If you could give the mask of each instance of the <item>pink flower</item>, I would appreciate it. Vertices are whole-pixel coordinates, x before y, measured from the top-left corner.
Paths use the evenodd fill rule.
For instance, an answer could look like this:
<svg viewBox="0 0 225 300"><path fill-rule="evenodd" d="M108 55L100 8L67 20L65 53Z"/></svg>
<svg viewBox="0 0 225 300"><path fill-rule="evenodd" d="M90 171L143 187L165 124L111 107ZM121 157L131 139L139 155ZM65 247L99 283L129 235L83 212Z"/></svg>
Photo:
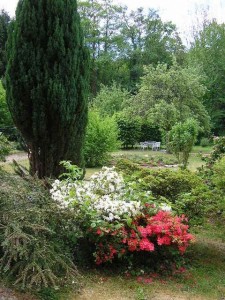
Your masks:
<svg viewBox="0 0 225 300"><path fill-rule="evenodd" d="M163 237L158 236L157 239L158 246L159 245L171 245L171 238L167 236L163 236Z"/></svg>
<svg viewBox="0 0 225 300"><path fill-rule="evenodd" d="M154 244L147 239L148 238L144 238L140 241L139 245L141 250L150 251L154 251Z"/></svg>
<svg viewBox="0 0 225 300"><path fill-rule="evenodd" d="M137 250L138 242L138 240L136 239L129 239L128 242L128 250L132 252L136 250Z"/></svg>
<svg viewBox="0 0 225 300"><path fill-rule="evenodd" d="M99 236L100 235L102 234L102 231L99 227L96 232Z"/></svg>
<svg viewBox="0 0 225 300"><path fill-rule="evenodd" d="M137 228L139 232L143 238L146 238L148 233L147 229L142 226L138 226Z"/></svg>
<svg viewBox="0 0 225 300"><path fill-rule="evenodd" d="M148 284L153 282L153 279L151 278L145 278L144 281L144 283Z"/></svg>

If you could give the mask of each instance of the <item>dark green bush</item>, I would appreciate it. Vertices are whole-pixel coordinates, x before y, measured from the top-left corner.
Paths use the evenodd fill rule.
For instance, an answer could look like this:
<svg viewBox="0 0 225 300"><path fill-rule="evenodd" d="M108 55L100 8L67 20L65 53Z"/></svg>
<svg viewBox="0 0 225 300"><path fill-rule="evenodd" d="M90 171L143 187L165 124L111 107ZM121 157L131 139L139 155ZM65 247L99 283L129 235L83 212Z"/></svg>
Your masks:
<svg viewBox="0 0 225 300"><path fill-rule="evenodd" d="M129 118L121 114L117 116L117 122L119 130L119 138L124 148L129 148L129 147L133 148L136 143L140 140L141 132L141 123L140 119L136 118Z"/></svg>
<svg viewBox="0 0 225 300"><path fill-rule="evenodd" d="M151 124L145 123L144 122L141 126L141 132L139 140L139 142L150 141L162 141L162 136L158 126L155 126Z"/></svg>
<svg viewBox="0 0 225 300"><path fill-rule="evenodd" d="M180 170L175 171L170 169L152 169L148 170L142 170L138 173L135 173L131 178L135 180L140 179L140 186L145 190L151 190L153 194L156 198L159 197L164 197L168 199L172 202L176 202L175 201L178 195L189 192L194 188L198 186L203 184L201 179L196 175L188 171L184 171Z"/></svg>

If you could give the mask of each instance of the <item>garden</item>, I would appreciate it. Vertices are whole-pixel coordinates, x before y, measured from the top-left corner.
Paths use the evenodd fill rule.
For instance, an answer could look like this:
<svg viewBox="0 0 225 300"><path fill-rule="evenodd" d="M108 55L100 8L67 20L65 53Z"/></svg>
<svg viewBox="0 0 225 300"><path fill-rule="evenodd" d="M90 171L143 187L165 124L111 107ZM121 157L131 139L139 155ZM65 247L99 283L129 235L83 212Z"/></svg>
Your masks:
<svg viewBox="0 0 225 300"><path fill-rule="evenodd" d="M225 195L224 81L221 72L224 47L222 42L218 44L218 36L225 42L224 25L208 20L195 36L190 49L185 48L174 24L162 20L157 11L151 10L147 13L141 8L131 12L127 8L108 0L80 1L69 0L39 1L23 0L18 3L15 19L11 19L4 10L0 12L0 292L0 299L15 300L80 300L85 299L182 300L225 299Z"/></svg>
<svg viewBox="0 0 225 300"><path fill-rule="evenodd" d="M224 225L224 200L223 196L224 182L224 162L225 138L217 140L204 162L198 153L205 149L197 146L191 154L190 163L195 171L183 170L179 167L171 168L159 165L146 167L143 163L147 159L173 162L177 159L171 154L132 150L113 152L108 162L108 167L88 169L83 180L83 170L65 161L61 162L65 168L65 172L56 180L38 180L32 178L26 168L27 162L23 160L14 166L11 162L2 163L1 176L1 251L2 284L9 286L13 285L17 292L18 299L61 299L87 299L91 297L98 299L105 297L112 299L165 299L217 299L224 296ZM196 158L198 159L197 167L202 160L202 166L196 170ZM10 152L7 146L2 157ZM29 291L33 295L27 296Z"/></svg>

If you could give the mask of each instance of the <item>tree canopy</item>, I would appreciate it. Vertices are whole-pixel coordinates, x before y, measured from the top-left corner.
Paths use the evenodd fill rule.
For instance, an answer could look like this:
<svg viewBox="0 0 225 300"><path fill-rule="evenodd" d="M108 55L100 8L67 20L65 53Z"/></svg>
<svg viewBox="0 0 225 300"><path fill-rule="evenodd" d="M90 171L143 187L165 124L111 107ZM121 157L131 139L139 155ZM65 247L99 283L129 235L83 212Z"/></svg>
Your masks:
<svg viewBox="0 0 225 300"><path fill-rule="evenodd" d="M204 82L207 88L204 98L204 103L212 119L213 130L215 134L225 134L225 97L224 93L225 87L225 82L224 78L225 70L225 24L218 24L215 20L204 23L202 30L195 36L195 40L192 45L191 49L189 53L189 64L196 66L206 75Z"/></svg>

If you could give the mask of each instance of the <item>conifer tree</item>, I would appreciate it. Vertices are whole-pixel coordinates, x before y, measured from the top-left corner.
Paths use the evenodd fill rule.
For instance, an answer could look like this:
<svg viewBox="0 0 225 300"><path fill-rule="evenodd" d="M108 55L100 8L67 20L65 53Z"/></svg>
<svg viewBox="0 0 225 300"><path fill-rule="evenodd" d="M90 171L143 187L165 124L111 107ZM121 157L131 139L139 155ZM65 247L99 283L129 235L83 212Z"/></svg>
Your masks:
<svg viewBox="0 0 225 300"><path fill-rule="evenodd" d="M2 10L0 12L0 78L2 78L4 76L6 67L6 58L5 49L7 38L7 32L10 22L10 17L6 11Z"/></svg>
<svg viewBox="0 0 225 300"><path fill-rule="evenodd" d="M62 170L59 161L68 160L81 167L83 166L83 146L87 116L88 60L89 55L84 46L76 0L19 0L16 12L16 20L10 29L7 50L8 65L6 75L7 101L14 121L25 140L29 150L30 170L32 175L37 174L38 178L58 176Z"/></svg>

